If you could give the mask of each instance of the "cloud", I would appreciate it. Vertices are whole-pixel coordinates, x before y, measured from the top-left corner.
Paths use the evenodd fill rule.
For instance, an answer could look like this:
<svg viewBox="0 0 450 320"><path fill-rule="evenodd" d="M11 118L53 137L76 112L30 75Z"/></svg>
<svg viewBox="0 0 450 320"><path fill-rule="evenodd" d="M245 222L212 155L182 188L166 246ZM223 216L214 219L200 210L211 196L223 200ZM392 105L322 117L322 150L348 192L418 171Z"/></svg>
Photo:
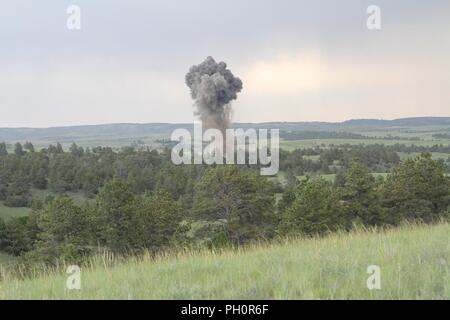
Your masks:
<svg viewBox="0 0 450 320"><path fill-rule="evenodd" d="M397 51L391 55L387 54L380 55L376 58L355 53L348 55L344 52L335 52L331 54L317 49L311 49L298 52L281 54L269 59L259 60L247 67L243 66L240 74L245 84L240 100L235 106L235 121L251 121L256 118L260 121L285 121L289 120L306 121L338 121L353 118L389 118L431 115L448 116L448 106L450 102L450 95L446 87L450 79L450 62L441 59L429 60L414 55L410 56Z"/></svg>
<svg viewBox="0 0 450 320"><path fill-rule="evenodd" d="M182 76L178 79L168 75L134 65L123 65L116 62L109 62L93 60L87 61L49 63L33 69L23 68L17 65L3 68L8 71L0 75L0 111L6 116L0 117L0 126L45 126L77 124L89 124L119 122L157 122L161 121L176 122L181 122L193 117L192 112L188 106L192 105L189 96L189 90L185 87ZM176 106L184 106L175 113Z"/></svg>
<svg viewBox="0 0 450 320"><path fill-rule="evenodd" d="M378 0L382 11L382 31L370 33L365 26L367 1L351 0L342 3L330 0L312 2L291 0L269 1L263 7L258 0L223 2L220 11L225 13L220 20L212 13L210 0L198 0L182 3L169 0L137 1L109 0L97 1L81 0L77 2L82 9L82 31L75 33L66 29L66 3L17 1L0 5L4 17L0 31L2 56L0 66L0 126L46 126L114 122L189 122L194 119L188 89L184 84L184 76L191 64L209 55L228 62L234 73L244 81L244 87L235 106L235 121L306 120L328 120L335 121L358 117L388 118L421 115L449 115L450 93L447 88L450 78L450 4L448 0L438 0L431 2L404 0L393 1Z"/></svg>
<svg viewBox="0 0 450 320"><path fill-rule="evenodd" d="M355 91L371 88L388 88L405 86L416 78L418 82L431 66L419 61L408 61L408 58L402 57L391 59L384 57L373 60L355 56L349 58L337 55L328 56L317 50L309 50L304 52L279 55L270 60L260 60L249 66L242 68L242 78L246 82L245 90L246 94L285 95L320 94L327 90L340 90L351 89Z"/></svg>

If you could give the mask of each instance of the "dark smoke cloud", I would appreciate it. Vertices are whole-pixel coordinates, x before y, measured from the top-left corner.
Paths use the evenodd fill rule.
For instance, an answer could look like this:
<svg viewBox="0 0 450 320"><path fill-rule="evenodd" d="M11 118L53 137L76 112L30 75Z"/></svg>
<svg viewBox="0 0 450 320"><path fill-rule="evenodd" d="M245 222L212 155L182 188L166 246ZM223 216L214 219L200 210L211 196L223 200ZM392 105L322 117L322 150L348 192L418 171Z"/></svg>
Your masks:
<svg viewBox="0 0 450 320"><path fill-rule="evenodd" d="M191 90L191 95L194 100L197 107L196 115L199 116L205 128L216 128L223 131L230 125L231 119L231 101L237 99L237 93L242 90L242 82L239 78L235 77L227 67L226 62L221 62L217 63L213 58L209 56L201 64L192 66L186 75L185 80L187 85Z"/></svg>

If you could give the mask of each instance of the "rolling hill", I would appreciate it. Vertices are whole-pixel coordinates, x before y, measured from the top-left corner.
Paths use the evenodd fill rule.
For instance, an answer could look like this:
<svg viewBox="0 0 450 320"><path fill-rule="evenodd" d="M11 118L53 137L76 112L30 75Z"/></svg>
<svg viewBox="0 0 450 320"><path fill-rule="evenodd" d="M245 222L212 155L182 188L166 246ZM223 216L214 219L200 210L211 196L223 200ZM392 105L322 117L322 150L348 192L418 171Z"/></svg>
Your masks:
<svg viewBox="0 0 450 320"><path fill-rule="evenodd" d="M449 244L450 224L444 223L433 226L409 225L383 232L361 230L350 233L336 233L324 238L315 238L283 241L279 243L265 244L237 250L189 252L164 256L154 259L147 256L133 258L108 267L111 256L96 257L89 266L81 269L81 290L67 290L65 286L67 274L62 270L19 281L4 274L4 281L0 281L0 299L450 299L450 255ZM367 286L368 267L373 265L380 267L380 289L369 290Z"/></svg>
<svg viewBox="0 0 450 320"><path fill-rule="evenodd" d="M130 123L120 123L116 124L108 124L42 128L0 128L0 142L7 142L11 148L13 143L31 141L38 147L43 147L60 142L65 148L73 142L83 146L96 146L100 145L118 147L130 144L137 141L142 141L148 145L154 144L157 139L169 138L172 131L178 128L192 129L192 123L146 123L142 124ZM234 123L234 127L245 128L255 128L278 129L285 131L334 131L357 132L381 132L393 131L408 132L450 132L450 117L420 117L418 118L407 118L392 120L360 119L334 123L330 122L277 122L255 123Z"/></svg>

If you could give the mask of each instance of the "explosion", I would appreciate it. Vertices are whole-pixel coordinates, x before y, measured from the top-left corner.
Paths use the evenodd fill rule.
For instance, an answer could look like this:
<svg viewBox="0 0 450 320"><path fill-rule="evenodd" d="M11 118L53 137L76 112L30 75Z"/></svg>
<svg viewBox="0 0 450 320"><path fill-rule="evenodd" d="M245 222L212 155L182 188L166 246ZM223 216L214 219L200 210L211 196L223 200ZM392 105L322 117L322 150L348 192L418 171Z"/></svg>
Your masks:
<svg viewBox="0 0 450 320"><path fill-rule="evenodd" d="M239 78L235 77L227 67L226 62L221 62L217 63L213 58L209 56L202 63L192 66L186 75L185 80L187 85L191 90L191 95L195 102L197 109L194 113L199 116L203 126L207 129L213 128L221 130L223 134L230 125L232 112L231 105L231 101L237 99L237 93L242 90L242 82Z"/></svg>

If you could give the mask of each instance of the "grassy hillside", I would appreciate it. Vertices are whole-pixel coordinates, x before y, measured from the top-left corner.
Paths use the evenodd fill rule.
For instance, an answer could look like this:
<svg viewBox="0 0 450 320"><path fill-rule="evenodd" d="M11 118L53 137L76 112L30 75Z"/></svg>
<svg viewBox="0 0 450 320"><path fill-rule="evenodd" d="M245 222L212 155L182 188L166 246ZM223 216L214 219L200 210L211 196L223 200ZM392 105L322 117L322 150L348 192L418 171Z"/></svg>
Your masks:
<svg viewBox="0 0 450 320"><path fill-rule="evenodd" d="M450 224L442 224L435 226L405 226L399 229L381 233L360 231L349 234L337 234L321 239L295 240L280 244L264 245L237 251L189 253L152 260L148 257L136 258L112 267L105 267L99 257L92 267L82 269L82 290L65 290L66 274L54 274L21 281L6 278L0 285L0 299L102 299L106 298L121 299L313 299L450 299ZM381 267L381 290L367 290L367 266L376 264Z"/></svg>

